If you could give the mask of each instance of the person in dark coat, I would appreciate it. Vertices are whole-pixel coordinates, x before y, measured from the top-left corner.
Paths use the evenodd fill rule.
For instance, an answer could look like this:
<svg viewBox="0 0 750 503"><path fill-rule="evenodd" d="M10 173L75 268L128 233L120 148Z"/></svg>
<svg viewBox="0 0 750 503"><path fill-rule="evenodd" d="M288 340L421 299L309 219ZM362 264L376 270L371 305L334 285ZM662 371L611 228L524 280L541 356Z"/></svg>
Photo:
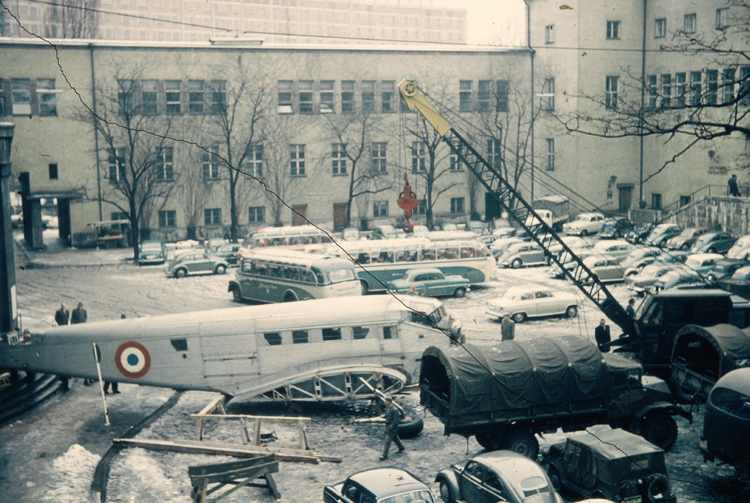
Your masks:
<svg viewBox="0 0 750 503"><path fill-rule="evenodd" d="M386 429L385 434L384 450L380 460L386 460L388 457L389 448L392 441L396 443L399 452L405 451L405 448L398 436L397 428L401 419L401 414L400 412L393 403L391 397L386 397L384 400L386 406L385 417L386 421L385 426Z"/></svg>
<svg viewBox="0 0 750 503"><path fill-rule="evenodd" d="M514 340L515 321L511 320L509 314L505 314L501 323L501 340L503 341L510 340Z"/></svg>
<svg viewBox="0 0 750 503"><path fill-rule="evenodd" d="M60 309L55 312L55 320L58 325L69 325L70 313L66 307L66 303L61 303Z"/></svg>
<svg viewBox="0 0 750 503"><path fill-rule="evenodd" d="M736 197L740 197L741 195L738 185L737 179L737 175L733 174L731 178L729 179L728 183L730 195Z"/></svg>
<svg viewBox="0 0 750 503"><path fill-rule="evenodd" d="M635 299L630 298L628 302L628 305L625 310L627 315L632 319L635 319L635 311L634 307L635 303Z"/></svg>
<svg viewBox="0 0 750 503"><path fill-rule="evenodd" d="M610 330L609 326L605 324L605 320L601 318L599 326L596 327L595 332L595 337L599 350L604 353L609 352L609 346L603 346L611 341Z"/></svg>
<svg viewBox="0 0 750 503"><path fill-rule="evenodd" d="M83 302L79 302L77 308L72 311L71 316L71 324L86 323L87 321L87 312L84 308Z"/></svg>

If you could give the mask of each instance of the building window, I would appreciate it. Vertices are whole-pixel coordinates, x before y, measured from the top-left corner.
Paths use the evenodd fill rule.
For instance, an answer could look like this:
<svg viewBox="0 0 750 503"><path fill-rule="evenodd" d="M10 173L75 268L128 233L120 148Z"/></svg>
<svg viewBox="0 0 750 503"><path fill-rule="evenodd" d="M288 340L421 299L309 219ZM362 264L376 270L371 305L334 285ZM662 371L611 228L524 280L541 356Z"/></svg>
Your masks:
<svg viewBox="0 0 750 503"><path fill-rule="evenodd" d="M412 172L426 172L426 146L424 142L419 141L417 142L412 142Z"/></svg>
<svg viewBox="0 0 750 503"><path fill-rule="evenodd" d="M314 109L313 102L313 86L314 82L310 80L299 81L299 113L305 114L309 114L313 113Z"/></svg>
<svg viewBox="0 0 750 503"><path fill-rule="evenodd" d="M290 147L291 169L291 176L305 176L305 144L291 144Z"/></svg>
<svg viewBox="0 0 750 503"><path fill-rule="evenodd" d="M256 178L263 178L263 163L262 159L263 155L263 149L262 145L252 145L248 147L243 165L245 173Z"/></svg>
<svg viewBox="0 0 750 503"><path fill-rule="evenodd" d="M648 108L651 110L655 110L657 106L658 93L657 84L657 75L648 75L647 78L648 102Z"/></svg>
<svg viewBox="0 0 750 503"><path fill-rule="evenodd" d="M157 89L158 89L156 80L143 80L141 83L141 102L142 106L141 110L143 115L154 115L158 112Z"/></svg>
<svg viewBox="0 0 750 503"><path fill-rule="evenodd" d="M546 171L554 171L555 167L555 146L554 139L546 138L547 152L547 156Z"/></svg>
<svg viewBox="0 0 750 503"><path fill-rule="evenodd" d="M479 80L478 83L477 106L477 112L489 112L491 108L491 81L487 80Z"/></svg>
<svg viewBox="0 0 750 503"><path fill-rule="evenodd" d="M504 80L500 80L496 82L496 112L508 112L509 90L509 81Z"/></svg>
<svg viewBox="0 0 750 503"><path fill-rule="evenodd" d="M615 40L620 39L620 21L606 21L606 38L609 40Z"/></svg>
<svg viewBox="0 0 750 503"><path fill-rule="evenodd" d="M335 81L327 80L320 82L320 113L334 113L334 87Z"/></svg>
<svg viewBox="0 0 750 503"><path fill-rule="evenodd" d="M346 144L338 143L333 143L332 146L332 174L335 176L342 175L346 175L347 171L347 167Z"/></svg>
<svg viewBox="0 0 750 503"><path fill-rule="evenodd" d="M683 31L686 33L694 33L696 30L696 13L686 14L684 17L684 24Z"/></svg>
<svg viewBox="0 0 750 503"><path fill-rule="evenodd" d="M451 198L451 214L464 214L464 202L465 198L461 197L457 198Z"/></svg>
<svg viewBox="0 0 750 503"><path fill-rule="evenodd" d="M426 201L425 199L420 199L418 202L417 207L413 210L413 214L416 215L425 215L427 206Z"/></svg>
<svg viewBox="0 0 750 503"><path fill-rule="evenodd" d="M545 43L547 44L551 44L555 42L555 34L554 25L547 25L549 26L545 26Z"/></svg>
<svg viewBox="0 0 750 503"><path fill-rule="evenodd" d="M459 106L460 112L472 112L472 81L468 80L461 80L460 83L459 102L460 108Z"/></svg>
<svg viewBox="0 0 750 503"><path fill-rule="evenodd" d="M605 102L606 108L611 109L618 109L618 95L619 77L615 76L607 76L606 79Z"/></svg>
<svg viewBox="0 0 750 503"><path fill-rule="evenodd" d="M687 77L686 73L682 72L675 74L675 100L676 98L675 107L685 107L687 100L686 101L687 86Z"/></svg>
<svg viewBox="0 0 750 503"><path fill-rule="evenodd" d="M541 105L541 109L547 111L554 111L555 105L555 78L549 78L545 79L542 90Z"/></svg>
<svg viewBox="0 0 750 503"><path fill-rule="evenodd" d="M126 180L125 159L125 149L123 148L109 149L108 162L110 184Z"/></svg>
<svg viewBox="0 0 750 503"><path fill-rule="evenodd" d="M351 114L355 112L355 81L341 81L341 114Z"/></svg>
<svg viewBox="0 0 750 503"><path fill-rule="evenodd" d="M728 68L723 70L722 75L722 103L726 104L730 103L734 100L735 96L734 90L735 84L735 79L736 69L732 68Z"/></svg>
<svg viewBox="0 0 750 503"><path fill-rule="evenodd" d="M219 179L219 158L217 152L220 150L218 145L208 147L207 151L202 151L202 164L203 180L214 180Z"/></svg>
<svg viewBox="0 0 750 503"><path fill-rule="evenodd" d="M362 111L366 113L371 113L375 111L375 81L362 81Z"/></svg>
<svg viewBox="0 0 750 503"><path fill-rule="evenodd" d="M664 38L666 35L666 18L656 19L654 27L654 38Z"/></svg>
<svg viewBox="0 0 750 503"><path fill-rule="evenodd" d="M49 175L49 179L52 180L59 180L58 164L54 163L48 165Z"/></svg>
<svg viewBox="0 0 750 503"><path fill-rule="evenodd" d="M707 105L717 105L718 74L718 70L706 70L706 84L707 88L706 91L705 100Z"/></svg>
<svg viewBox="0 0 750 503"><path fill-rule="evenodd" d="M493 168L497 169L501 168L501 139L488 139L487 142L487 160Z"/></svg>
<svg viewBox="0 0 750 503"><path fill-rule="evenodd" d="M176 227L176 211L172 210L161 210L158 212L159 224L159 228Z"/></svg>
<svg viewBox="0 0 750 503"><path fill-rule="evenodd" d="M118 109L120 115L132 114L134 105L133 101L134 83L133 80L118 80Z"/></svg>
<svg viewBox="0 0 750 503"><path fill-rule="evenodd" d="M654 210L661 210L662 208L662 194L656 193L652 193L651 196L651 209Z"/></svg>
<svg viewBox="0 0 750 503"><path fill-rule="evenodd" d="M181 105L181 81L177 80L167 80L165 83L165 90L166 112L168 114L182 114Z"/></svg>
<svg viewBox="0 0 750 503"><path fill-rule="evenodd" d="M671 74L661 74L661 108L668 108L672 105L671 100Z"/></svg>
<svg viewBox="0 0 750 503"><path fill-rule="evenodd" d="M257 207L249 207L249 223L261 223L265 221L265 206L259 206Z"/></svg>
<svg viewBox="0 0 750 503"><path fill-rule="evenodd" d="M452 142L452 147L449 156L449 165L451 171L463 171L463 162L460 160L457 152L461 152L462 144L457 140Z"/></svg>
<svg viewBox="0 0 750 503"><path fill-rule="evenodd" d="M37 93L39 100L39 116L57 116L56 100L57 92L55 88L55 79L37 79Z"/></svg>
<svg viewBox="0 0 750 503"><path fill-rule="evenodd" d="M225 112L226 108L226 81L222 80L213 80L209 82L210 112L212 114L221 114Z"/></svg>
<svg viewBox="0 0 750 503"><path fill-rule="evenodd" d="M159 151L157 152L156 161L156 166L157 180L162 181L173 181L173 147L164 147Z"/></svg>
<svg viewBox="0 0 750 503"><path fill-rule="evenodd" d="M111 212L110 216L111 218L110 219L114 221L117 220L130 220L128 214L124 212Z"/></svg>
<svg viewBox="0 0 750 503"><path fill-rule="evenodd" d="M388 217L388 201L374 201L373 213L374 217Z"/></svg>
<svg viewBox="0 0 750 503"><path fill-rule="evenodd" d="M679 207L682 207L687 205L691 203L692 202L692 198L690 195L686 196L681 195L679 198Z"/></svg>
<svg viewBox="0 0 750 503"><path fill-rule="evenodd" d="M280 80L278 83L278 96L277 113L284 114L288 114L293 112L292 104L293 105L292 97L293 95L293 81L287 80Z"/></svg>
<svg viewBox="0 0 750 503"><path fill-rule="evenodd" d="M394 103L395 93L394 94L395 81L381 81L381 97L382 113L392 113L396 111L396 108Z"/></svg>
<svg viewBox="0 0 750 503"><path fill-rule="evenodd" d="M378 143L372 143L371 149L372 159L372 169L375 174L382 174L387 173L387 162L386 151L387 143L383 142Z"/></svg>
<svg viewBox="0 0 750 503"><path fill-rule="evenodd" d="M204 114L204 109L205 98L204 95L204 81L200 80L188 80L189 113L194 114Z"/></svg>
<svg viewBox="0 0 750 503"><path fill-rule="evenodd" d="M689 102L690 106L699 106L701 101L702 77L702 73L699 71L695 72L690 72L690 91Z"/></svg>
<svg viewBox="0 0 750 503"><path fill-rule="evenodd" d="M208 226L217 225L221 225L222 221L221 216L221 208L209 208L204 210L204 225Z"/></svg>
<svg viewBox="0 0 750 503"><path fill-rule="evenodd" d="M723 29L729 26L729 8L721 8L716 10L716 29Z"/></svg>

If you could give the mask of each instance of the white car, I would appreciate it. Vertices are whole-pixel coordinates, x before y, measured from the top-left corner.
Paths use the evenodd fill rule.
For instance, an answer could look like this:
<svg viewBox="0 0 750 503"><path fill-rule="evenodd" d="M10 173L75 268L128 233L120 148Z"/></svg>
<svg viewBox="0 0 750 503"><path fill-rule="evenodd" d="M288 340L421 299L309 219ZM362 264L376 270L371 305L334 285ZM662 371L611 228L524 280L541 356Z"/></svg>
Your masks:
<svg viewBox="0 0 750 503"><path fill-rule="evenodd" d="M644 267L641 272L627 277L626 282L628 289L637 293L642 294L657 282L662 276L675 269L675 265L671 265L660 262L657 261Z"/></svg>
<svg viewBox="0 0 750 503"><path fill-rule="evenodd" d="M528 318L533 317L563 315L571 318L576 316L580 308L580 304L576 296L572 292L556 290L545 286L532 284L508 288L502 296L487 303L486 313L492 317L501 318L507 313L517 323L522 323Z"/></svg>
<svg viewBox="0 0 750 503"><path fill-rule="evenodd" d="M607 256L615 259L619 262L623 261L630 253L633 248L631 244L624 240L604 240L597 242L594 246L592 255Z"/></svg>
<svg viewBox="0 0 750 503"><path fill-rule="evenodd" d="M617 258L604 256L589 256L583 260L584 265L591 271L594 276L598 278L602 282L610 282L623 281L624 277L624 271Z"/></svg>
<svg viewBox="0 0 750 503"><path fill-rule="evenodd" d="M740 237L731 248L727 251L726 256L727 259L743 259L747 260L750 259L750 235Z"/></svg>
<svg viewBox="0 0 750 503"><path fill-rule="evenodd" d="M580 213L574 221L567 223L563 225L563 231L569 235L577 235L584 236L598 233L601 229L604 223L605 217L600 213Z"/></svg>

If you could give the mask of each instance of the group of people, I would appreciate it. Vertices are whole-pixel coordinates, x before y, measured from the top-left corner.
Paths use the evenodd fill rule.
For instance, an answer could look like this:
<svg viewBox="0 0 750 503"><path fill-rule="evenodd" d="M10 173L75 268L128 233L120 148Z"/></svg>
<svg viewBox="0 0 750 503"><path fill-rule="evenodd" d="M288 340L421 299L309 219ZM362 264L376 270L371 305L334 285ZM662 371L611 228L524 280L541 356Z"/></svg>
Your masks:
<svg viewBox="0 0 750 503"><path fill-rule="evenodd" d="M84 303L79 301L76 309L71 312L67 309L66 303L61 303L61 307L55 313L55 320L58 326L73 324L86 323L88 319L87 312L84 307ZM110 386L114 394L119 394L118 383L114 382L105 381L104 386L104 393L109 393ZM63 389L69 389L68 378L66 377L59 377L62 383ZM84 385L88 386L92 384L93 380L86 378L84 381Z"/></svg>

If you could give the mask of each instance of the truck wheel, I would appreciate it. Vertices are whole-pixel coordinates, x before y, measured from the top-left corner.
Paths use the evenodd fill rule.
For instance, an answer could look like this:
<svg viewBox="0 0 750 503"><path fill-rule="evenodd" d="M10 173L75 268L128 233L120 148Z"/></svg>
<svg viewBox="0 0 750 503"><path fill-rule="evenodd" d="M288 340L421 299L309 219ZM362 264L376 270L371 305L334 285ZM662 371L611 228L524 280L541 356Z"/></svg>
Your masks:
<svg viewBox="0 0 750 503"><path fill-rule="evenodd" d="M478 443L484 448L489 451L497 450L500 448L500 444L498 436L492 433L479 433L475 435L475 437Z"/></svg>
<svg viewBox="0 0 750 503"><path fill-rule="evenodd" d="M539 444L534 434L526 430L516 430L509 433L503 441L503 448L523 455L533 460L537 458L539 451Z"/></svg>
<svg viewBox="0 0 750 503"><path fill-rule="evenodd" d="M402 419L397 428L397 433L400 438L405 439L409 439L414 438L419 435L423 429L423 419L411 413Z"/></svg>
<svg viewBox="0 0 750 503"><path fill-rule="evenodd" d="M243 300L241 292L239 288L234 288L232 291L234 301L239 303Z"/></svg>
<svg viewBox="0 0 750 503"><path fill-rule="evenodd" d="M641 429L641 435L650 442L666 451L670 449L676 441L678 430L676 422L671 416L664 414L658 414L648 418L644 423Z"/></svg>
<svg viewBox="0 0 750 503"><path fill-rule="evenodd" d="M565 315L569 318L571 318L576 317L577 313L577 306L569 306L566 310Z"/></svg>
<svg viewBox="0 0 750 503"><path fill-rule="evenodd" d="M548 476L553 487L555 491L559 491L561 487L561 478L559 472L555 466L550 465L547 471Z"/></svg>
<svg viewBox="0 0 750 503"><path fill-rule="evenodd" d="M456 298L460 298L464 297L466 293L466 289L462 287L455 289L454 295Z"/></svg>
<svg viewBox="0 0 750 503"><path fill-rule="evenodd" d="M515 313L512 317L513 321L516 323L523 323L526 319L526 315L523 313Z"/></svg>
<svg viewBox="0 0 750 503"><path fill-rule="evenodd" d="M455 500L453 498L449 487L445 480L441 479L439 485L440 497L444 503L454 503Z"/></svg>
<svg viewBox="0 0 750 503"><path fill-rule="evenodd" d="M648 484L646 496L649 503L656 503L662 500L664 496L669 494L669 486L668 481L660 477L654 477Z"/></svg>

